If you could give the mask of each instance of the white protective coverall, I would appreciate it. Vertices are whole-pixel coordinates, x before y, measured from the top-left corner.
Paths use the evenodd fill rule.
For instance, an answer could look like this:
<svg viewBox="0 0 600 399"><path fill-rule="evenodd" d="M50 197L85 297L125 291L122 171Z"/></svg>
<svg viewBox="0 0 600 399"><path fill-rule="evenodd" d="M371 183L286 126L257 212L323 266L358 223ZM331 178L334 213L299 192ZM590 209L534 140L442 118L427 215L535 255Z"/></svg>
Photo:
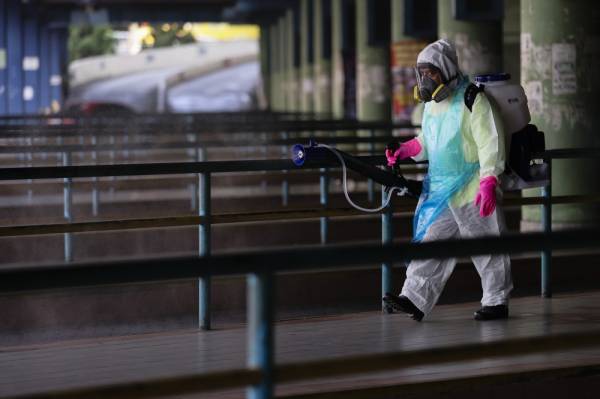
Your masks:
<svg viewBox="0 0 600 399"><path fill-rule="evenodd" d="M490 216L481 217L474 200L478 190L480 179L490 176L498 177L503 172L505 161L503 131L500 118L496 115L484 93L478 94L470 112L464 103L464 92L469 80L459 71L456 52L452 44L444 40L440 40L426 47L418 56L417 64L426 63L432 64L440 70L445 80L456 78L448 83L454 92L439 104L432 101L426 103L423 116L422 130L417 138L423 149L413 158L417 161L429 159L429 170L424 192L419 201L415 218L415 237L417 237L417 224L421 229L421 242L463 237L498 236L504 231L503 215L498 207ZM410 262L401 294L407 297L426 315L431 312L456 264L456 258L416 260ZM484 255L471 258L481 278L483 294L481 301L483 306L507 304L512 285L510 262L508 255ZM418 216L424 205L432 202L436 211L435 216L419 220ZM502 194L497 190L497 198ZM430 191L427 195L427 185Z"/></svg>

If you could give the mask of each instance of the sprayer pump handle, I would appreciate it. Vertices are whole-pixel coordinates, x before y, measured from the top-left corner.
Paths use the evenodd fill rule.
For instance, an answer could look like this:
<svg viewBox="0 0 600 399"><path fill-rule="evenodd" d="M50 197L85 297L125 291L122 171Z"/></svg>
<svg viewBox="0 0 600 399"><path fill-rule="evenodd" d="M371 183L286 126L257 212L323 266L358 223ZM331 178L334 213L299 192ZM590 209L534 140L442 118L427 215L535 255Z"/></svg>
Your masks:
<svg viewBox="0 0 600 399"><path fill-rule="evenodd" d="M387 144L386 149L387 149L394 152L400 147L399 143L396 141L392 141Z"/></svg>

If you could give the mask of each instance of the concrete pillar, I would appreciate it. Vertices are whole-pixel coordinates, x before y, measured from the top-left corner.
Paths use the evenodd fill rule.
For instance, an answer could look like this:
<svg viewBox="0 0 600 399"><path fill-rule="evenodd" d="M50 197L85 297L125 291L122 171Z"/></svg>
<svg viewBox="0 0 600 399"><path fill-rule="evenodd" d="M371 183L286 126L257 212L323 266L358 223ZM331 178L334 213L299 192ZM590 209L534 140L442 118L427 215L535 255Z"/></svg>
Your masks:
<svg viewBox="0 0 600 399"><path fill-rule="evenodd" d="M270 77L271 77L270 70L270 60L272 49L270 46L270 40L269 35L270 31L268 25L265 24L260 26L260 39L259 43L260 49L260 66L262 87L262 91L265 97L266 103L269 104L271 103L271 95L270 86L271 82Z"/></svg>
<svg viewBox="0 0 600 399"><path fill-rule="evenodd" d="M287 98L286 102L288 111L295 112L299 111L300 94L299 93L299 44L296 38L298 32L299 34L298 17L298 10L294 8L286 10L285 19L285 30L286 34L285 39L285 55L287 90Z"/></svg>
<svg viewBox="0 0 600 399"><path fill-rule="evenodd" d="M332 14L332 18L331 22L332 28L331 36L332 44L331 64L332 86L332 113L334 118L344 118L344 74L342 49L343 39L343 31L342 27L343 23L342 0L331 0Z"/></svg>
<svg viewBox="0 0 600 399"><path fill-rule="evenodd" d="M452 10L453 1L445 0L438 0L438 34L440 38L445 38L453 41L456 45L460 67L462 71L472 77L477 74L501 71L503 67L502 62L502 27L500 21L459 21L454 18Z"/></svg>
<svg viewBox="0 0 600 399"><path fill-rule="evenodd" d="M279 59L277 53L279 49L278 23L274 23L269 28L270 48L273 50L270 55L270 69L271 75L270 82L271 80L270 89L270 109L273 111L281 111L281 81Z"/></svg>
<svg viewBox="0 0 600 399"><path fill-rule="evenodd" d="M361 120L387 120L391 117L390 62L389 54L390 36L389 24L390 6L389 0L356 0L356 38L357 60L357 117ZM386 23L388 29L384 28Z"/></svg>
<svg viewBox="0 0 600 399"><path fill-rule="evenodd" d="M313 39L314 61L314 75L315 81L314 100L314 108L315 112L325 115L330 115L332 110L331 79L331 0L321 0L314 3L313 17L314 41Z"/></svg>
<svg viewBox="0 0 600 399"><path fill-rule="evenodd" d="M392 0L391 7L391 25L392 29L391 62L392 100L392 119L396 122L411 122L411 118L416 105L413 95L413 89L416 84L416 79L414 69L418 54L427 44L427 40L422 39L412 36L406 35L404 24L407 10L405 10L406 3L405 0Z"/></svg>
<svg viewBox="0 0 600 399"><path fill-rule="evenodd" d="M503 57L503 71L509 73L511 76L511 80L516 83L520 82L520 4L520 0L504 0L504 16L502 24L503 28L503 47L502 51Z"/></svg>
<svg viewBox="0 0 600 399"><path fill-rule="evenodd" d="M22 11L22 6L20 0L7 0L5 5L6 19L6 26L7 48L6 55L7 69L8 105L7 109L9 114L22 114L24 110L23 95L23 50L22 52L23 39L22 28L23 30Z"/></svg>
<svg viewBox="0 0 600 399"><path fill-rule="evenodd" d="M278 37L278 46L274 55L278 58L280 82L280 111L285 111L289 110L288 101L289 84L288 79L286 57L287 49L286 36L287 38L286 29L286 21L283 16L278 19L277 25Z"/></svg>
<svg viewBox="0 0 600 399"><path fill-rule="evenodd" d="M597 128L600 124L599 101L597 94L600 89L600 25L598 21L597 3L592 0L572 2L556 0L521 0L521 81L527 93L533 123L545 133L547 149L577 148L600 148L600 137L597 133ZM596 194L600 192L600 162L596 160L558 160L553 162L552 173L552 192L553 196ZM590 224L597 225L600 218L600 207L596 204L553 205L552 219L555 227ZM523 224L525 228L532 223L536 224L540 221L539 207L526 207L523 212Z"/></svg>
<svg viewBox="0 0 600 399"><path fill-rule="evenodd" d="M301 47L300 62L301 96L300 108L302 112L313 112L314 108L313 93L314 89L313 60L314 53L312 49L313 45L313 26L311 22L314 0L301 0L300 7L300 43Z"/></svg>

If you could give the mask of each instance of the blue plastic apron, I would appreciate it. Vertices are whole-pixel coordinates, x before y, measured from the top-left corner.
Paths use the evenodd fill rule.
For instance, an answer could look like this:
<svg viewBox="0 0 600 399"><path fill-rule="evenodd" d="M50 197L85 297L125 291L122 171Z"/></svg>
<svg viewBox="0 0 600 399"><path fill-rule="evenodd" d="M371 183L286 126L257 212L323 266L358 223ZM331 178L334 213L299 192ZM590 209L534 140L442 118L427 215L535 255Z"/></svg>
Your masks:
<svg viewBox="0 0 600 399"><path fill-rule="evenodd" d="M463 99L468 80L466 78L459 86L454 94L450 99L451 103L447 111L438 115L432 115L429 111L430 104L426 104L422 126L426 149L429 161L428 173L424 180L422 194L413 219L414 242L420 242L436 219L449 205L451 198L471 180L479 168L479 162L470 163L465 160L463 149L463 142L461 132L462 118L464 110Z"/></svg>

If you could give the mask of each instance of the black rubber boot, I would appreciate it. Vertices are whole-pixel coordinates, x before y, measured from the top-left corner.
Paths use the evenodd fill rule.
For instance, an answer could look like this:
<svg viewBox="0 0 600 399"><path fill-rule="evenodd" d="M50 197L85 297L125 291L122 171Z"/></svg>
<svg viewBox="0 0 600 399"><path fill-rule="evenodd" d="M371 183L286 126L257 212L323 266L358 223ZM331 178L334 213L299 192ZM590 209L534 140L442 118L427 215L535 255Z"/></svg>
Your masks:
<svg viewBox="0 0 600 399"><path fill-rule="evenodd" d="M508 318L508 305L496 305L494 306L484 306L480 309L474 312L474 319L481 321L493 320L504 319Z"/></svg>
<svg viewBox="0 0 600 399"><path fill-rule="evenodd" d="M411 315L412 319L420 322L424 318L424 313L417 308L406 296L396 296L389 293L386 293L382 299L384 303L386 311L389 313L393 313L395 311L399 311Z"/></svg>

